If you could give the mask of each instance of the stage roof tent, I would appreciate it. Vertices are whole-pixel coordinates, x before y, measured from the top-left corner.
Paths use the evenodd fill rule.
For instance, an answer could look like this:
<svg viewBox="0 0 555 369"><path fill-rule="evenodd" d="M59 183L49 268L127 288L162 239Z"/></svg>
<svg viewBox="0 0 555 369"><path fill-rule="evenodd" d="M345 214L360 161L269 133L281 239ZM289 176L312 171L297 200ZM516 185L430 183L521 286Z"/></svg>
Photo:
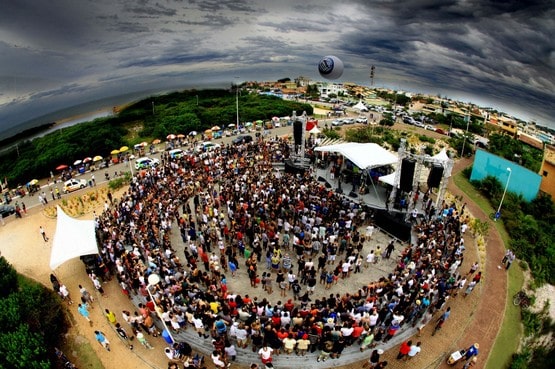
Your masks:
<svg viewBox="0 0 555 369"><path fill-rule="evenodd" d="M325 152L334 152L342 155L348 159L361 169L368 169L397 163L398 159L396 155L377 144L373 143L351 143L343 143L335 145L316 147L314 151Z"/></svg>
<svg viewBox="0 0 555 369"><path fill-rule="evenodd" d="M392 173L387 175L382 176L378 178L379 181L387 184L393 186L395 185L395 181L396 171Z"/></svg>
<svg viewBox="0 0 555 369"><path fill-rule="evenodd" d="M356 105L353 106L353 109L357 109L361 111L368 111L368 108L361 102L363 101L359 101Z"/></svg>
<svg viewBox="0 0 555 369"><path fill-rule="evenodd" d="M95 233L95 227L94 220L79 220L69 217L58 205L57 210L57 220L56 231L54 235L50 261L50 268L54 270L66 261L79 256L93 254L98 254L98 248Z"/></svg>

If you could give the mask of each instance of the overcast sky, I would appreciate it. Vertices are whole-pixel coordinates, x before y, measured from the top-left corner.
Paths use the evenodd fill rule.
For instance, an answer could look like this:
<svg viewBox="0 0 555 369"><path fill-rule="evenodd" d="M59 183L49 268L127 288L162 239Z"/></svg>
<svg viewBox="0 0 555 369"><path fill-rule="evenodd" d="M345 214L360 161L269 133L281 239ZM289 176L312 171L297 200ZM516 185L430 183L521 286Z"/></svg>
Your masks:
<svg viewBox="0 0 555 369"><path fill-rule="evenodd" d="M57 110L85 102L140 91L157 91L213 85L228 86L233 82L251 80L269 80L302 75L318 81L317 63L323 55L336 55L345 63L345 72L339 81L369 85L369 67L375 65L374 85L442 95L504 110L518 117L554 127L555 99L555 0L380 0L341 1L321 0L77 0L3 0L0 12L0 133L30 119Z"/></svg>

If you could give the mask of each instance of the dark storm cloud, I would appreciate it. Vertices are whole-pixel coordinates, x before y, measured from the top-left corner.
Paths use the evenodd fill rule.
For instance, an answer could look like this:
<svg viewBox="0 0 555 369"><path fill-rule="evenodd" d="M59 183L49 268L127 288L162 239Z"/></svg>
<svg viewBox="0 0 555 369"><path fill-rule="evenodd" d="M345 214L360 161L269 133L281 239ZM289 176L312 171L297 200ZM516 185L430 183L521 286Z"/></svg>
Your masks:
<svg viewBox="0 0 555 369"><path fill-rule="evenodd" d="M330 0L280 1L246 0L55 0L47 1L18 0L5 2L0 13L0 121L10 125L63 107L118 94L158 89L181 88L178 83L183 80L195 87L207 82L228 85L234 76L249 80L304 76L319 80L315 64L325 54L340 56L346 65L342 80L367 84L370 65L376 65L376 85L446 95L475 96L481 100L509 104L549 123L555 114L555 42L552 34L555 29L555 5L553 1L435 0L374 0L344 1Z"/></svg>

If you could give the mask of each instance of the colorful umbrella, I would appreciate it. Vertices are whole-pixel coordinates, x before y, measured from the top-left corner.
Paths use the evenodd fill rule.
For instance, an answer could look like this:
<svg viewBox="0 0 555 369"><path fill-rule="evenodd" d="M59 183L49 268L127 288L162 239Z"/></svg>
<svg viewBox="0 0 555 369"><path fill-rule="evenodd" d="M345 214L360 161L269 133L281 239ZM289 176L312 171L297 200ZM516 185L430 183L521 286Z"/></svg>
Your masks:
<svg viewBox="0 0 555 369"><path fill-rule="evenodd" d="M143 142L139 144L144 147L148 146L148 143L147 142Z"/></svg>
<svg viewBox="0 0 555 369"><path fill-rule="evenodd" d="M68 166L64 164L57 166L55 169L59 171L63 170L68 168Z"/></svg>
<svg viewBox="0 0 555 369"><path fill-rule="evenodd" d="M161 140L160 139L157 139L153 140L152 144L156 144L154 145L159 144L161 143Z"/></svg>
<svg viewBox="0 0 555 369"><path fill-rule="evenodd" d="M36 179L34 179L30 181L29 184L32 185L36 185L39 181Z"/></svg>
<svg viewBox="0 0 555 369"><path fill-rule="evenodd" d="M97 156L94 157L93 160L95 162L103 160L102 156L97 155Z"/></svg>
<svg viewBox="0 0 555 369"><path fill-rule="evenodd" d="M220 127L216 125L217 126L214 126L210 129L213 131L220 131L221 129Z"/></svg>
<svg viewBox="0 0 555 369"><path fill-rule="evenodd" d="M199 133L196 131L192 131L187 135L191 136L195 136Z"/></svg>
<svg viewBox="0 0 555 369"><path fill-rule="evenodd" d="M185 138L185 135L183 134L179 134L178 133L177 138Z"/></svg>
<svg viewBox="0 0 555 369"><path fill-rule="evenodd" d="M233 124L229 124L228 127L229 128L235 128L236 126L236 124L232 123Z"/></svg>
<svg viewBox="0 0 555 369"><path fill-rule="evenodd" d="M82 164L82 160L77 160L72 164L76 166L77 166L81 164Z"/></svg>
<svg viewBox="0 0 555 369"><path fill-rule="evenodd" d="M129 150L130 149L126 146L122 146L119 150L121 152L125 152Z"/></svg>
<svg viewBox="0 0 555 369"><path fill-rule="evenodd" d="M113 150L109 153L112 155L116 155L120 153L120 151L116 149Z"/></svg>
<svg viewBox="0 0 555 369"><path fill-rule="evenodd" d="M87 157L83 159L83 163L87 163L93 160L91 157Z"/></svg>
<svg viewBox="0 0 555 369"><path fill-rule="evenodd" d="M174 140L176 137L176 135L174 134L170 134L167 136L167 140Z"/></svg>

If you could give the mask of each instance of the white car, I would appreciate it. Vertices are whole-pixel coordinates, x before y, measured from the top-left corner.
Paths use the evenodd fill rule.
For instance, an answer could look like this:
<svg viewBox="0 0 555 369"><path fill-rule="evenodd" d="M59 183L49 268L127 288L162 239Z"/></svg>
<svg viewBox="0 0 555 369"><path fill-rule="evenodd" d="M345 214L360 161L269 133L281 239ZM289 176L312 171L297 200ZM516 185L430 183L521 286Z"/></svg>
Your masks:
<svg viewBox="0 0 555 369"><path fill-rule="evenodd" d="M425 128L425 126L422 122L418 121L415 121L413 124L418 127L423 128Z"/></svg>
<svg viewBox="0 0 555 369"><path fill-rule="evenodd" d="M135 169L139 170L141 169L154 168L158 166L159 164L159 159L146 157L140 157L142 158L138 158L135 162Z"/></svg>
<svg viewBox="0 0 555 369"><path fill-rule="evenodd" d="M65 193L67 193L72 192L86 187L88 182L84 179L71 179L64 182L63 191Z"/></svg>
<svg viewBox="0 0 555 369"><path fill-rule="evenodd" d="M359 116L356 120L357 123L362 123L366 124L368 122L368 118L364 116Z"/></svg>
<svg viewBox="0 0 555 369"><path fill-rule="evenodd" d="M208 141L206 141L198 144L195 150L198 152L205 152L215 150L220 148L221 147L219 144Z"/></svg>
<svg viewBox="0 0 555 369"><path fill-rule="evenodd" d="M427 130L434 131L436 130L434 126L430 125L425 125L424 129L425 128Z"/></svg>
<svg viewBox="0 0 555 369"><path fill-rule="evenodd" d="M343 125L343 121L337 119L335 120L334 120L331 122L332 126L339 126Z"/></svg>
<svg viewBox="0 0 555 369"><path fill-rule="evenodd" d="M345 118L347 119L343 119L343 123L346 124L353 124L355 123L355 119L351 118Z"/></svg>
<svg viewBox="0 0 555 369"><path fill-rule="evenodd" d="M179 149L173 149L169 151L169 154L171 158L181 158L184 154L183 150L178 148Z"/></svg>

